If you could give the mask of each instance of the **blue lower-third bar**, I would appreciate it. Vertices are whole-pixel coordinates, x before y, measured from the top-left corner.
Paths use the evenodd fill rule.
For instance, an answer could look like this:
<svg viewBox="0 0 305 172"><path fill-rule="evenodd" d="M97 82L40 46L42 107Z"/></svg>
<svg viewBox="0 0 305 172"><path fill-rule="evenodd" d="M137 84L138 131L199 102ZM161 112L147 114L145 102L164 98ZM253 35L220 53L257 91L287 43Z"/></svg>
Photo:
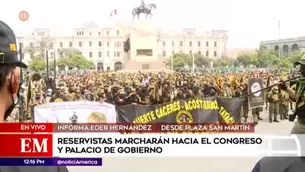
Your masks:
<svg viewBox="0 0 305 172"><path fill-rule="evenodd" d="M100 158L0 158L0 166L102 166L102 159Z"/></svg>

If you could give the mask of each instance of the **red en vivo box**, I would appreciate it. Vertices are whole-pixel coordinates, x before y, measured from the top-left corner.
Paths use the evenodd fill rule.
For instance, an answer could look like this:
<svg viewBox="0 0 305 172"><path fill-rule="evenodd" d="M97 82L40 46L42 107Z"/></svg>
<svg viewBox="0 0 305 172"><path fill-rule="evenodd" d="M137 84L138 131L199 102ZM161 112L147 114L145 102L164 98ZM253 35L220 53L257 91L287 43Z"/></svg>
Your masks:
<svg viewBox="0 0 305 172"><path fill-rule="evenodd" d="M40 132L49 133L53 132L53 129L55 125L51 123L0 123L0 131L3 132L21 132L25 133L24 132L28 133L29 132Z"/></svg>

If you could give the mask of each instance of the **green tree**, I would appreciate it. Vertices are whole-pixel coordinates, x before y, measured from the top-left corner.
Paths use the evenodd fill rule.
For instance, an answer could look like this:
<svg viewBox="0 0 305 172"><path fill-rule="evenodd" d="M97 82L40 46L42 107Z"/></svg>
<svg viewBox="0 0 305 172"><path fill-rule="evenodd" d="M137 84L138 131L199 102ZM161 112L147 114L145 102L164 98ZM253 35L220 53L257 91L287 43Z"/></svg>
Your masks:
<svg viewBox="0 0 305 172"><path fill-rule="evenodd" d="M240 65L237 59L235 58L225 58L231 67L232 66L239 67Z"/></svg>
<svg viewBox="0 0 305 172"><path fill-rule="evenodd" d="M177 69L182 68L187 65L188 66L192 66L193 64L193 57L187 54L181 53L175 53L177 54L173 54L173 56L165 61L164 63L165 63L167 67L171 67L171 64L173 60L173 65L174 69ZM194 62L197 67L208 66L209 66L211 61L210 59L203 56L199 54L195 54L194 57Z"/></svg>
<svg viewBox="0 0 305 172"><path fill-rule="evenodd" d="M38 72L45 69L46 67L46 63L44 59L39 57L33 57L30 62L29 64L29 68L34 71Z"/></svg>
<svg viewBox="0 0 305 172"><path fill-rule="evenodd" d="M210 66L211 61L212 60L208 58L203 56L204 55L196 54L194 55L194 59L195 57L194 62L196 66L201 68L201 67L205 66L206 67ZM191 63L188 65L192 65L192 60L191 58Z"/></svg>
<svg viewBox="0 0 305 172"><path fill-rule="evenodd" d="M172 62L173 60L173 65L174 69L182 68L186 65L190 65L188 64L192 61L190 61L190 57L186 54L182 53L175 53L177 54L173 54L173 56L165 61L164 63L165 63L167 67L171 67L172 66Z"/></svg>
<svg viewBox="0 0 305 172"><path fill-rule="evenodd" d="M237 58L237 63L242 64L240 65L248 66L253 65L257 66L259 65L259 61L258 54L254 52L255 53L251 52L243 52L239 54Z"/></svg>
<svg viewBox="0 0 305 172"><path fill-rule="evenodd" d="M71 66L72 64L72 62L70 58L64 57L59 57L61 58L57 58L56 62L56 66L60 69L59 70L63 71L61 70L65 70L66 66Z"/></svg>
<svg viewBox="0 0 305 172"><path fill-rule="evenodd" d="M72 54L71 58L67 61L70 62L69 67L73 68L77 67L75 68L82 69L94 69L95 67L93 62L89 60L86 59L83 55L77 54Z"/></svg>
<svg viewBox="0 0 305 172"><path fill-rule="evenodd" d="M255 66L262 68L269 68L274 66L278 63L280 59L277 52L273 50L268 50L266 47L262 46L260 48L256 50L257 55L259 64Z"/></svg>
<svg viewBox="0 0 305 172"><path fill-rule="evenodd" d="M294 63L302 58L303 53L299 52L295 52L289 57L280 57L278 53L279 52L277 52L273 50L268 50L266 47L262 46L258 49L257 49L255 53L241 53L237 58L238 62L246 66L253 65L257 67L264 68L276 68L284 70L288 70L288 69L292 68Z"/></svg>
<svg viewBox="0 0 305 172"><path fill-rule="evenodd" d="M280 58L277 63L274 67L277 67L275 68L280 69L286 71L292 68L293 66L293 62L292 64L288 58Z"/></svg>
<svg viewBox="0 0 305 172"><path fill-rule="evenodd" d="M225 67L229 65L228 62L223 59L216 59L218 60L214 60L213 63L213 67Z"/></svg>
<svg viewBox="0 0 305 172"><path fill-rule="evenodd" d="M232 58L228 58L224 57L224 58L215 59L213 62L213 66L215 67L219 67L234 66L239 66L239 63L237 59Z"/></svg>
<svg viewBox="0 0 305 172"><path fill-rule="evenodd" d="M301 60L301 59L303 55L303 53L299 52L293 52L295 53L291 53L293 54L289 57L288 58L291 64L292 63L293 64L298 61Z"/></svg>
<svg viewBox="0 0 305 172"><path fill-rule="evenodd" d="M238 62L239 63L245 66L247 66L254 65L254 66L262 68L271 67L277 64L277 63L279 59L278 55L275 51L271 50L269 50L265 47L264 46L260 46L255 52L243 52L239 54L237 58Z"/></svg>

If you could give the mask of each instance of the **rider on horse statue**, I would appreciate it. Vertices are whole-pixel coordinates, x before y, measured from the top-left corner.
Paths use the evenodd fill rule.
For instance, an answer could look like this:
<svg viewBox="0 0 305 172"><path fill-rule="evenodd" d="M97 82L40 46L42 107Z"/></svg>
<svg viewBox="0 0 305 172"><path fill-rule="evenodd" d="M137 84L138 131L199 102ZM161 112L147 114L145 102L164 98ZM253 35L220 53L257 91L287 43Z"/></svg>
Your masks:
<svg viewBox="0 0 305 172"><path fill-rule="evenodd" d="M141 5L139 5L143 8L141 9L144 9L146 5L144 1L145 0L141 0Z"/></svg>
<svg viewBox="0 0 305 172"><path fill-rule="evenodd" d="M156 4L152 3L145 4L144 0L141 0L141 2L140 6L136 7L132 10L132 14L133 18L132 19L133 21L136 16L139 19L140 14L146 14L146 20L149 15L151 19L152 15L152 9L156 9Z"/></svg>

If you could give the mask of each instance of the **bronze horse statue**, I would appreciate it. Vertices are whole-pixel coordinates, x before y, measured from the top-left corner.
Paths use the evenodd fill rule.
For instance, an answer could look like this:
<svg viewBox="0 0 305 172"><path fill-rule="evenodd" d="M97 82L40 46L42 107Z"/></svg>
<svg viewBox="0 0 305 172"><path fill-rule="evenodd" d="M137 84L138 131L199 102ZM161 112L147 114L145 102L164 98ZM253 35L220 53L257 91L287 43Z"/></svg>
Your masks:
<svg viewBox="0 0 305 172"><path fill-rule="evenodd" d="M137 16L138 19L140 19L139 17L141 13L144 14L146 14L146 19L147 19L149 15L151 19L152 15L152 9L156 9L156 5L155 3L151 3L149 4L148 4L142 7L143 6L137 7L135 7L132 11L133 19L133 21L136 16Z"/></svg>

